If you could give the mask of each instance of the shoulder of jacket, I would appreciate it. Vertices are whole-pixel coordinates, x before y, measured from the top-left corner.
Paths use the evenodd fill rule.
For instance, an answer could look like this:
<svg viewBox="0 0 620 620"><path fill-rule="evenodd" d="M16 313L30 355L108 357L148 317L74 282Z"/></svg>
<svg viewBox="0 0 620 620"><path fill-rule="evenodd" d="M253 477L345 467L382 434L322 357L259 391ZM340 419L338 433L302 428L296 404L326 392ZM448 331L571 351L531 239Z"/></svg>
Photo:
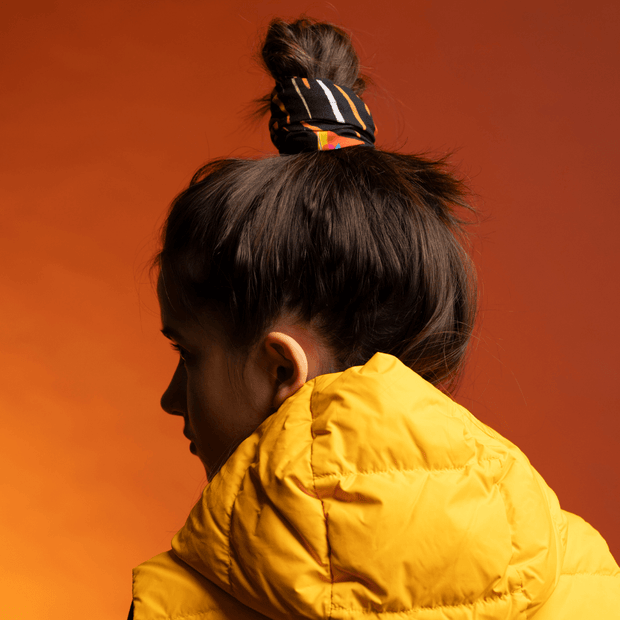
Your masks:
<svg viewBox="0 0 620 620"><path fill-rule="evenodd" d="M573 514L564 512L567 522L567 547L561 574L554 591L539 611L532 616L532 620L581 620L585 618L596 618L596 620L618 620L620 616L620 571L604 540L596 530L581 518Z"/></svg>
<svg viewBox="0 0 620 620"><path fill-rule="evenodd" d="M606 542L596 529L580 517L567 511L562 511L567 519L568 528L567 545L562 574L567 575L584 576L588 575L595 576L606 576L615 577L620 580L620 570L612 555Z"/></svg>

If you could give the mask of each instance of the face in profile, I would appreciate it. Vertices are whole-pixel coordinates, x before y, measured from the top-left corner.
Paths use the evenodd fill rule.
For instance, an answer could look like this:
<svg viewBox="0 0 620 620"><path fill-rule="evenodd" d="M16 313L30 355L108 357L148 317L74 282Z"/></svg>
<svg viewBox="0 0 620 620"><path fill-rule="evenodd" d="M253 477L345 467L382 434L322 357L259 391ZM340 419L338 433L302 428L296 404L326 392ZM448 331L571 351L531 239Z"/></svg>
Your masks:
<svg viewBox="0 0 620 620"><path fill-rule="evenodd" d="M220 328L207 311L196 318L177 308L174 288L164 286L160 277L158 289L163 334L170 340L179 357L177 365L169 385L161 399L161 405L165 412L184 418L183 434L190 440L190 451L199 457L210 480L240 442L251 434L273 410L273 381L259 356L252 354L243 364L242 373L234 365L243 363L235 357Z"/></svg>

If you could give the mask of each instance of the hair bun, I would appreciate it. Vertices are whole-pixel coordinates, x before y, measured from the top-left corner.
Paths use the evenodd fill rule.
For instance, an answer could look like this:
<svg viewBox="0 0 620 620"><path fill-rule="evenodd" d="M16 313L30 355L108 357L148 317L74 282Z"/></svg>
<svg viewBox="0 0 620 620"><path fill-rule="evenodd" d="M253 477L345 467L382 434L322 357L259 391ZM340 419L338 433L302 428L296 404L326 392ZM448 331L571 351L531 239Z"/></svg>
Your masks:
<svg viewBox="0 0 620 620"><path fill-rule="evenodd" d="M327 78L336 84L350 88L359 96L365 90L366 84L365 77L359 74L359 59L348 34L343 30L331 24L307 18L303 18L290 23L275 18L270 24L261 51L261 55L265 66L276 82L280 82L286 78L295 77L313 79Z"/></svg>

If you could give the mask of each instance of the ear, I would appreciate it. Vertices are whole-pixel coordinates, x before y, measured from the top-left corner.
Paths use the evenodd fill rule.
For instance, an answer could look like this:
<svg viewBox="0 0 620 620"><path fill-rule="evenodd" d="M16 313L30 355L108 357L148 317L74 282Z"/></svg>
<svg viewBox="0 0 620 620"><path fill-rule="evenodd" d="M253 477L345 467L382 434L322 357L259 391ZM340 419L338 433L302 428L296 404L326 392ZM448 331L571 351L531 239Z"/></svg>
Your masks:
<svg viewBox="0 0 620 620"><path fill-rule="evenodd" d="M291 336L280 332L270 332L266 336L264 341L272 373L276 378L276 382L273 406L277 409L289 397L296 393L308 379L308 360L305 350L298 341Z"/></svg>

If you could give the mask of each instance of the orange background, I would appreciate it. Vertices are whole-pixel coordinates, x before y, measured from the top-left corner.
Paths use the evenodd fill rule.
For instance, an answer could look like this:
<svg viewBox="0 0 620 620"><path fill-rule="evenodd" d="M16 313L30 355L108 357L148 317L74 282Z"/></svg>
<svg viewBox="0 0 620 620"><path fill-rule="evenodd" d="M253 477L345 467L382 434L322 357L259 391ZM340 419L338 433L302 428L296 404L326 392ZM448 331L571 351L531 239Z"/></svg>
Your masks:
<svg viewBox="0 0 620 620"><path fill-rule="evenodd" d="M357 47L376 84L368 99L380 129L380 146L415 151L458 150L454 159L471 182L484 218L474 250L483 292L480 335L460 399L477 415L520 446L559 495L562 506L583 516L603 533L616 557L620 557L618 330L619 203L618 160L620 96L618 74L619 4L615 1L406 1L383 3L368 0L321 2L161 1L11 2L1 7L0 184L1 461L0 617L8 619L125 618L130 602L131 567L164 549L198 497L205 478L181 433L181 420L162 413L157 403L176 361L158 330L157 308L145 267L154 249L154 236L172 197L186 185L194 169L210 157L272 152L265 123L255 128L241 120L248 102L269 90L272 84L250 60L257 33L275 15L294 17L303 11L344 25L354 32Z"/></svg>

